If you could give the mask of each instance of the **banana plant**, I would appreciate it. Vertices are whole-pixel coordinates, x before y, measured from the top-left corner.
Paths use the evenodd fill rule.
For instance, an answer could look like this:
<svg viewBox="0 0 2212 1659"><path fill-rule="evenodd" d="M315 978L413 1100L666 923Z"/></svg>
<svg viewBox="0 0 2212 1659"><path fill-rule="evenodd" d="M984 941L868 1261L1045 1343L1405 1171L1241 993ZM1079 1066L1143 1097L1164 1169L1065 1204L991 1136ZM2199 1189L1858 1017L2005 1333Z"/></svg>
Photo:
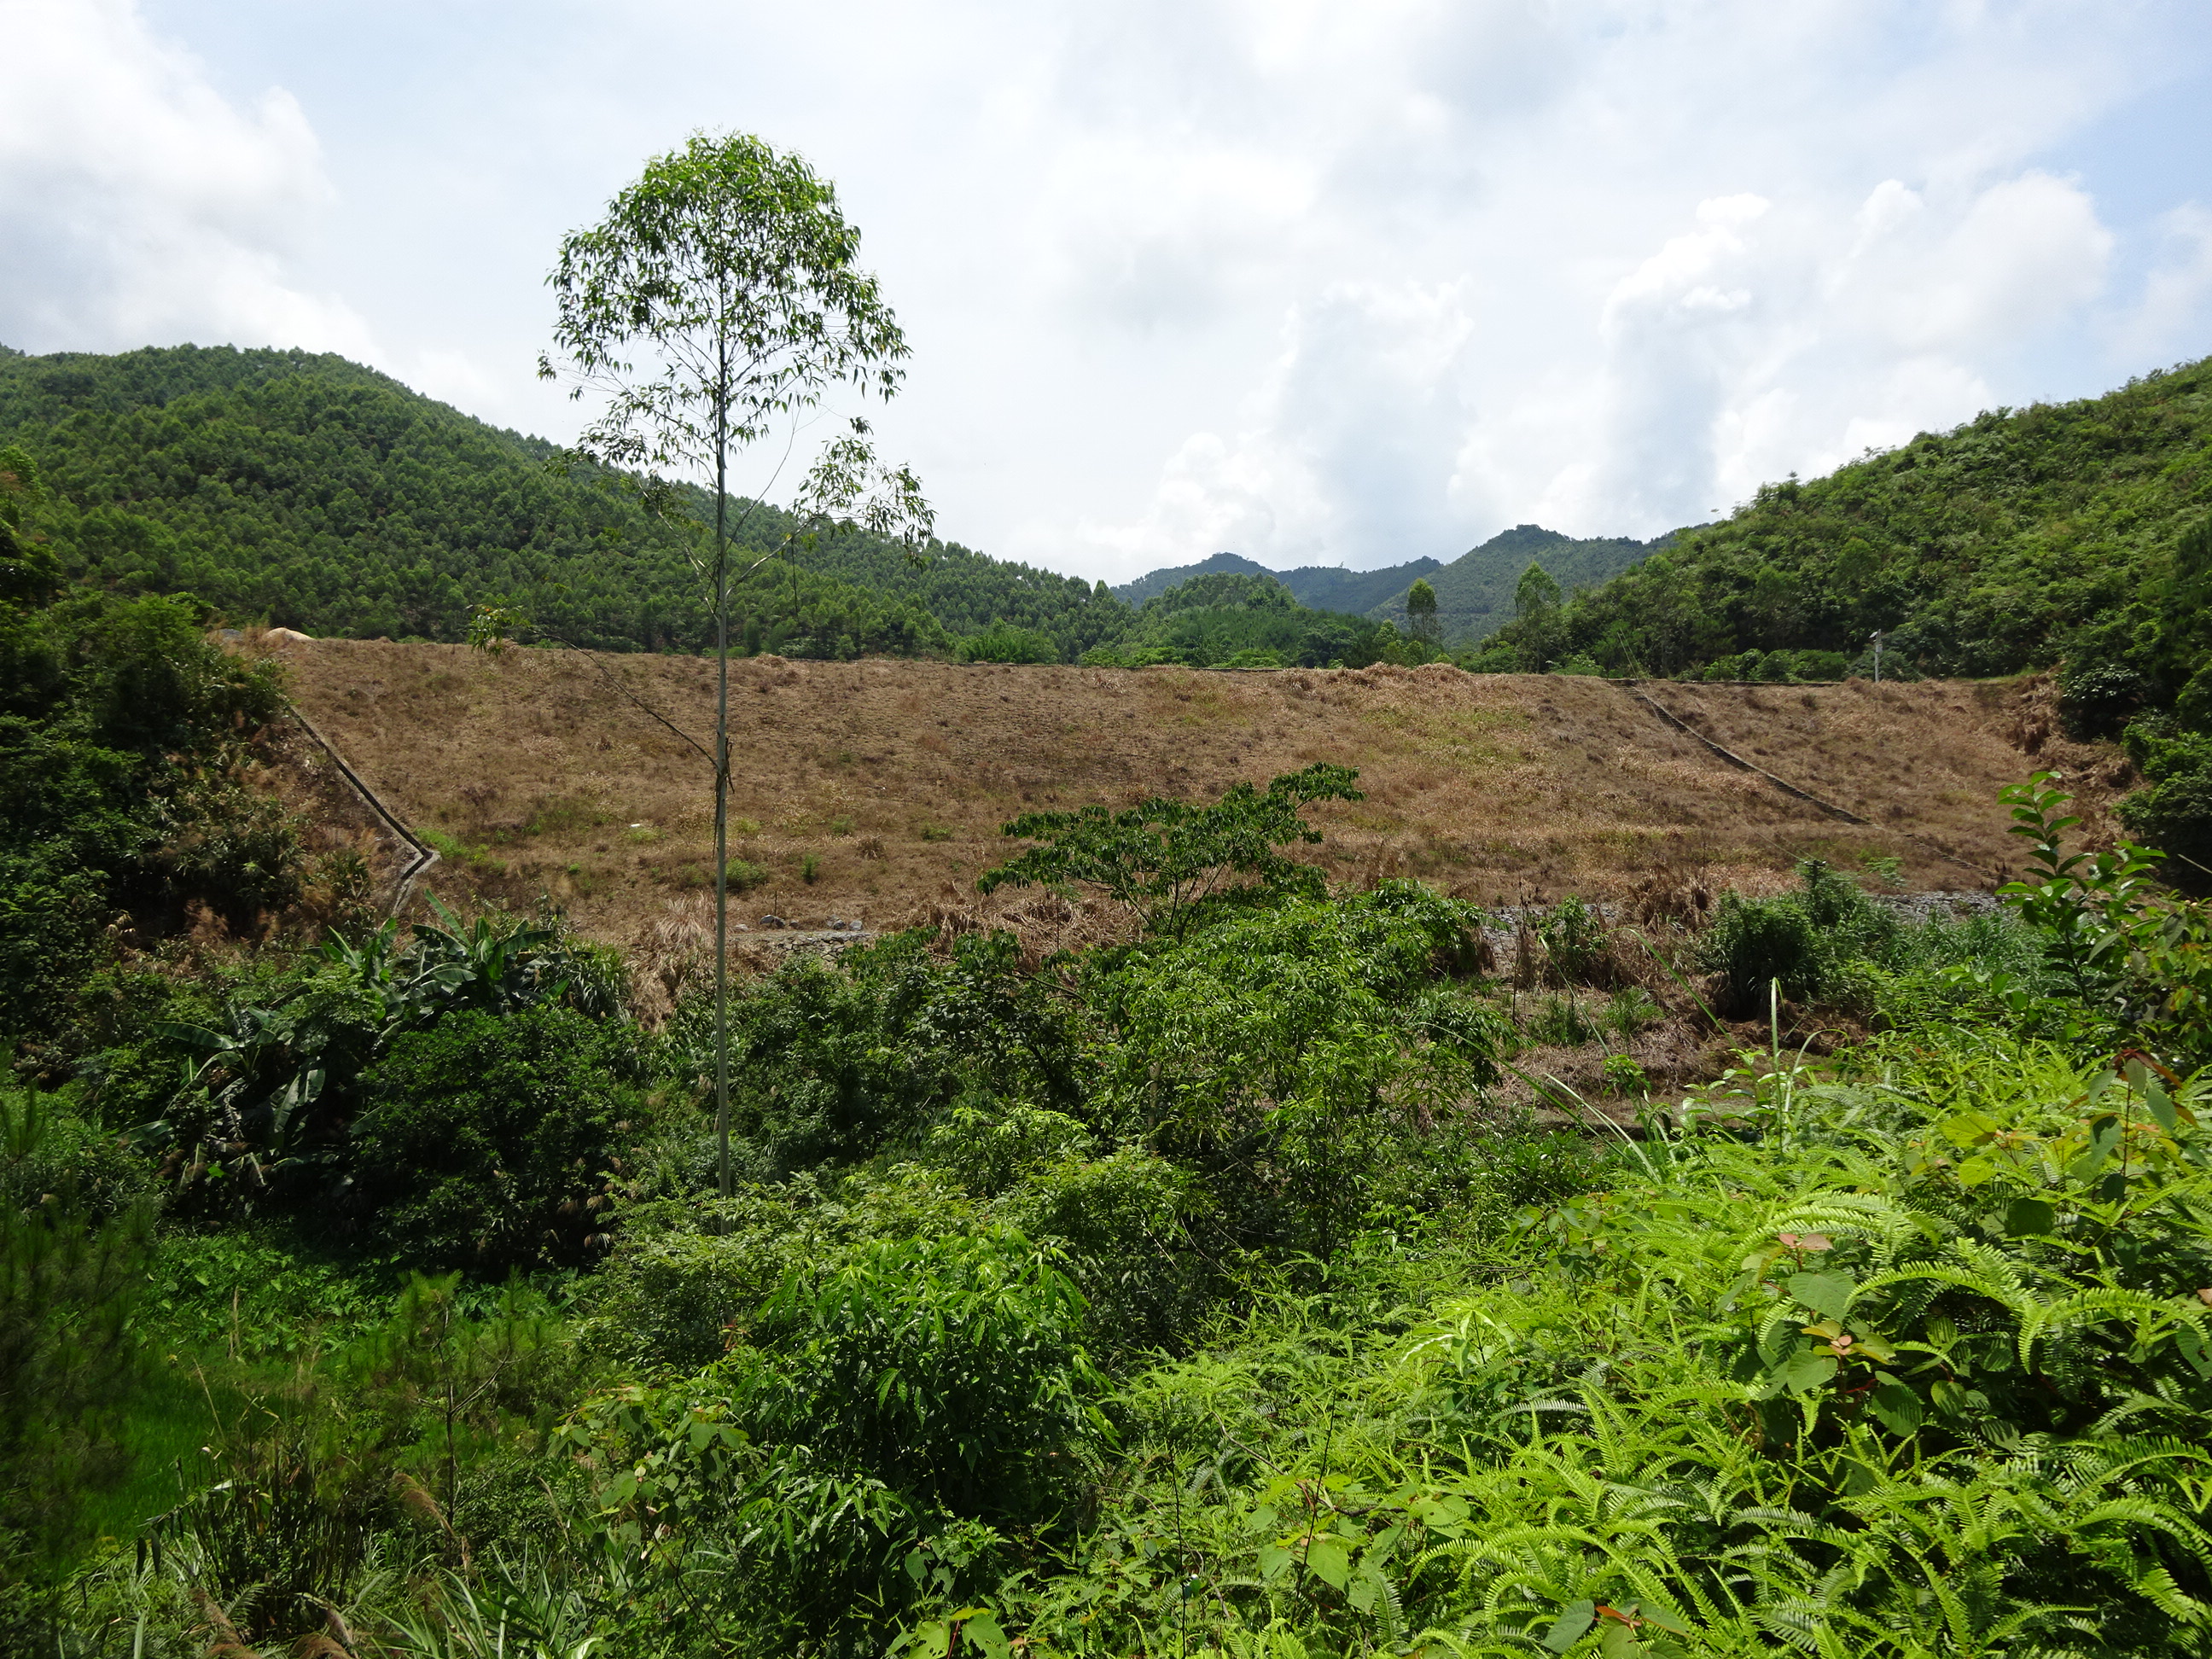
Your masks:
<svg viewBox="0 0 2212 1659"><path fill-rule="evenodd" d="M176 1087L161 1117L132 1130L132 1139L150 1148L187 1142L202 1150L179 1162L186 1177L218 1172L223 1165L202 1155L210 1146L232 1148L258 1188L280 1175L304 1176L337 1161L331 1131L349 1106L355 1081L404 1032L422 1029L460 1008L501 1013L563 999L596 1018L620 1013L619 986L550 924L513 923L487 916L466 923L433 897L437 922L418 926L404 939L392 921L356 940L335 933L324 942L312 969L293 979L270 1001L235 1004L222 1025L171 1021L155 1025L156 1034L182 1052Z"/></svg>

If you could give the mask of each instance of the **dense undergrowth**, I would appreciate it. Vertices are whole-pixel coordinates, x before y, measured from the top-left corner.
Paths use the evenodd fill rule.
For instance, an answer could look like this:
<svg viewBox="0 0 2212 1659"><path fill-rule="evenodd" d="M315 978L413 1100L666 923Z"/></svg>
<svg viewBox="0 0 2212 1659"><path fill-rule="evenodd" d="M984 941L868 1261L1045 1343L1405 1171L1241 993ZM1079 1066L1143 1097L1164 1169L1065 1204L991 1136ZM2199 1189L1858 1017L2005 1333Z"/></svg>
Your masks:
<svg viewBox="0 0 2212 1659"><path fill-rule="evenodd" d="M2035 872L1995 910L1916 923L1818 864L1778 899L1649 891L1632 917L1572 900L1510 924L1407 881L1333 892L1295 851L1309 801L1357 793L1352 775L1323 765L1217 801L1030 816L993 881L1089 885L1128 909L1127 943L1037 962L1006 935L896 936L754 982L733 1011L737 1190L718 1198L708 1099L713 1023L694 994L653 1026L634 1017L623 963L544 916L436 917L401 931L328 887L279 835L265 842L270 898L224 942L167 849L241 810L254 708L219 698L187 708L199 737L80 770L100 788L9 797L10 844L51 818L62 860L76 811L131 829L84 915L0 914L28 976L10 1006L18 1073L0 1118L0 1652L62 1656L363 1655L1135 1654L2197 1654L2212 1630L2212 1179L2203 1131L2208 925L2133 849L2082 854L2048 781L2012 793ZM6 730L23 752L88 754L109 676L243 687L182 622L58 663L54 693ZM1661 1034L1708 1046L1711 1082L1655 1100L1644 1084ZM18 599L15 637L39 639L72 600Z"/></svg>

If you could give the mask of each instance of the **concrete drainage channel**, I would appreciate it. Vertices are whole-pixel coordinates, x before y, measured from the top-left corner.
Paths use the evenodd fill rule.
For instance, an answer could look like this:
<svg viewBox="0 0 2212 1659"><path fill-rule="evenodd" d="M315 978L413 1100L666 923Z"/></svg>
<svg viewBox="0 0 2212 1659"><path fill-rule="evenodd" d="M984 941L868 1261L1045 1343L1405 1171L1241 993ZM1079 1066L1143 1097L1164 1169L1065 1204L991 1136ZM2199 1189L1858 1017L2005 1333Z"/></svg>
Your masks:
<svg viewBox="0 0 2212 1659"><path fill-rule="evenodd" d="M285 704L289 713L374 815L414 854L401 875L386 912L396 918L404 908L416 882L438 861L438 854L414 834L377 796L309 719L288 698Z"/></svg>
<svg viewBox="0 0 2212 1659"><path fill-rule="evenodd" d="M1616 680L1608 683L1620 686L1672 728L1694 739L1727 764L1759 776L1786 794L1808 804L1832 818L1855 825L1875 829L1911 842L1930 854L1992 882L1998 878L1997 873L1960 858L1913 831L1880 825L1844 808L1815 796L1718 744L1664 708L1644 690L1645 681Z"/></svg>

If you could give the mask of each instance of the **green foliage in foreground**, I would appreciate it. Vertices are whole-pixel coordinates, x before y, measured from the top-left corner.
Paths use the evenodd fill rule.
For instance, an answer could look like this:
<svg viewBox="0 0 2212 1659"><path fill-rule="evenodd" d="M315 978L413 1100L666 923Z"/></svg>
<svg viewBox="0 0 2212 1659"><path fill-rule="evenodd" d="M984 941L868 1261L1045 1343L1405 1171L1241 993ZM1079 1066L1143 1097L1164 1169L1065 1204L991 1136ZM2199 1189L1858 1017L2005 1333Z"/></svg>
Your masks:
<svg viewBox="0 0 2212 1659"><path fill-rule="evenodd" d="M66 1559L86 1543L93 1506L129 1472L118 1431L140 1360L128 1328L143 1277L151 1217L143 1175L78 1116L33 1092L0 1091L0 1591Z"/></svg>
<svg viewBox="0 0 2212 1659"><path fill-rule="evenodd" d="M51 553L16 526L45 490L27 456L0 450L0 1030L52 1030L67 1012L62 992L100 960L103 933L121 926L152 939L175 927L190 903L204 903L241 923L298 896L301 873L295 835L276 803L239 785L244 739L275 714L282 701L273 673L230 659L201 638L199 608L185 599L125 599L63 588Z"/></svg>
<svg viewBox="0 0 2212 1659"><path fill-rule="evenodd" d="M2207 916L2152 883L2142 849L2074 853L2063 797L2042 778L2009 798L2033 868L1994 918L1923 927L1887 917L1832 869L1705 933L1622 931L1579 902L1535 920L1549 984L1528 1035L1605 1047L1606 1079L1637 1087L1632 1038L1669 997L1767 983L1767 1045L1672 1109L1644 1103L1642 1137L1538 1134L1494 1101L1521 1040L1512 989L1488 983L1480 913L1408 882L1331 895L1279 852L1304 836L1297 807L1353 781L1316 772L1173 814L1039 816L1010 878L1126 889L1147 925L1125 945L1035 963L1006 936L894 939L770 975L732 1009L733 1121L750 1185L717 1200L699 1081L713 1055L696 1004L644 1034L609 1006L604 962L510 922L345 948L218 987L238 1009L301 1011L192 1030L301 1032L316 1007L415 1010L376 1049L325 1042L319 1144L390 1213L468 1242L471 1267L583 1260L536 1281L407 1278L404 1262L313 1233L316 1211L264 1206L249 1228L180 1187L150 1257L131 1218L147 1170L84 1116L0 1182L12 1238L118 1238L131 1282L0 1302L0 1386L69 1402L49 1373L119 1321L68 1315L138 1299L140 1332L42 1441L0 1441L13 1475L91 1452L76 1521L50 1536L15 1520L6 1589L27 1654L270 1653L313 1632L390 1656L1053 1653L1996 1656L2199 1654L2212 1623L2212 1084L2178 1073L2206 1059ZM1824 1006L1887 1030L1815 1066L1781 1042L1782 1020ZM215 1081L280 1105L310 1056L287 1037ZM106 1197L69 1212L30 1200L49 1182ZM1233 903L1176 896L1202 872L1229 877ZM612 1250L564 1256L563 1227L602 1228Z"/></svg>
<svg viewBox="0 0 2212 1659"><path fill-rule="evenodd" d="M149 974L134 990L141 1025L83 1063L110 1123L160 1160L173 1212L208 1219L290 1218L313 1233L372 1239L420 1262L492 1267L574 1260L597 1229L591 1220L623 1112L643 1117L633 1030L620 1015L623 967L610 953L574 942L557 923L481 917L468 926L436 906L444 925L419 924L404 942L390 923L356 944L334 933L319 949L233 985L202 988Z"/></svg>

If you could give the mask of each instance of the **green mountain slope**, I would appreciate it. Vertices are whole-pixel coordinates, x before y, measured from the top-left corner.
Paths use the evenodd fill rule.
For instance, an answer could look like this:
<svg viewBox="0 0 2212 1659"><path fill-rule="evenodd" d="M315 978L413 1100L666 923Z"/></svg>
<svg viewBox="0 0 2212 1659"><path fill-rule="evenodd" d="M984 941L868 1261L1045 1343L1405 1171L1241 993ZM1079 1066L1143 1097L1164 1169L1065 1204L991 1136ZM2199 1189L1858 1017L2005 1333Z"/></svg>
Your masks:
<svg viewBox="0 0 2212 1659"><path fill-rule="evenodd" d="M1131 606L1139 606L1154 597L1197 577L1218 574L1261 576L1280 580L1279 574L1242 556L1224 551L1189 565L1155 569L1132 581L1113 586L1112 594Z"/></svg>
<svg viewBox="0 0 2212 1659"><path fill-rule="evenodd" d="M1929 674L1995 675L2052 663L2063 657L2098 658L2140 678L2139 698L2153 704L2178 692L2177 664L2143 630L2165 637L2164 609L2178 539L2212 507L2212 368L2202 362L2142 378L2097 399L1989 412L1959 428L1846 465L1824 479L1768 485L1726 521L1680 534L1671 547L1549 615L1508 628L1500 643L1520 665L1542 665L1577 654L1613 672L1774 672L1767 655L1811 651L1856 659L1875 629L1885 630L1892 657Z"/></svg>
<svg viewBox="0 0 2212 1659"><path fill-rule="evenodd" d="M1303 606L1407 625L1404 599L1413 580L1425 577L1438 595L1438 618L1448 645L1482 640L1512 616L1515 587L1531 562L1540 562L1564 590L1572 592L1614 576L1660 544L1623 538L1575 539L1531 524L1502 532L1447 564L1428 556L1376 570L1356 571L1340 566L1310 566L1278 573L1237 554L1222 552L1193 565L1158 569L1113 590L1115 596L1133 606L1197 577L1219 574L1267 576L1282 584Z"/></svg>
<svg viewBox="0 0 2212 1659"><path fill-rule="evenodd" d="M1198 666L1253 667L1340 665L1358 668L1378 661L1428 661L1430 653L1406 640L1387 622L1304 605L1284 582L1266 573L1218 568L1188 579L1147 599L1119 639L1085 654L1085 662L1132 666L1169 661Z"/></svg>
<svg viewBox="0 0 2212 1659"><path fill-rule="evenodd" d="M1515 589L1530 563L1539 563L1569 593L1617 575L1661 544L1626 538L1577 539L1528 523L1502 532L1427 576L1437 597L1438 617L1446 643L1455 645L1482 640L1513 616ZM1413 580L1410 575L1386 599L1370 604L1369 616L1405 624L1404 596Z"/></svg>
<svg viewBox="0 0 2212 1659"><path fill-rule="evenodd" d="M75 579L126 592L190 590L228 614L322 634L458 640L472 602L514 604L558 637L600 649L697 649L708 641L707 619L680 532L593 478L548 472L551 445L478 422L345 359L300 352L183 347L121 354L0 356L0 444L19 442L40 465L55 495L36 522ZM738 595L735 621L749 647L815 657L948 649L955 637L1003 618L1045 630L1071 657L1127 622L1127 611L1086 584L939 544L919 570L898 547L854 535L814 549ZM786 521L766 509L755 515L745 539L770 546Z"/></svg>
<svg viewBox="0 0 2212 1659"><path fill-rule="evenodd" d="M1693 531L1609 583L1511 624L1474 662L1478 667L1642 672L1771 680L1834 677L1864 667L1870 635L1881 629L1892 667L1934 675L1992 676L2063 662L2061 718L2080 738L2121 733L2146 785L2121 804L2128 832L2169 854L2162 873L2185 887L2212 890L2212 358L2139 379L2100 398L1986 413L1963 426L1846 465L1824 479L1768 485L1726 522Z"/></svg>
<svg viewBox="0 0 2212 1659"><path fill-rule="evenodd" d="M1443 567L1438 560L1425 556L1402 564L1370 571L1352 571L1341 567L1304 567L1280 574L1279 579L1304 605L1315 609L1356 614L1380 613L1376 608L1402 597L1416 579L1431 575Z"/></svg>
<svg viewBox="0 0 2212 1659"><path fill-rule="evenodd" d="M1401 597L1414 580L1440 568L1439 561L1425 556L1401 565L1360 572L1340 566L1308 566L1284 571L1273 570L1239 555L1224 552L1188 566L1159 568L1111 590L1115 596L1133 607L1200 577L1218 574L1261 576L1282 585L1299 605L1311 610L1356 615L1368 611L1395 597Z"/></svg>

